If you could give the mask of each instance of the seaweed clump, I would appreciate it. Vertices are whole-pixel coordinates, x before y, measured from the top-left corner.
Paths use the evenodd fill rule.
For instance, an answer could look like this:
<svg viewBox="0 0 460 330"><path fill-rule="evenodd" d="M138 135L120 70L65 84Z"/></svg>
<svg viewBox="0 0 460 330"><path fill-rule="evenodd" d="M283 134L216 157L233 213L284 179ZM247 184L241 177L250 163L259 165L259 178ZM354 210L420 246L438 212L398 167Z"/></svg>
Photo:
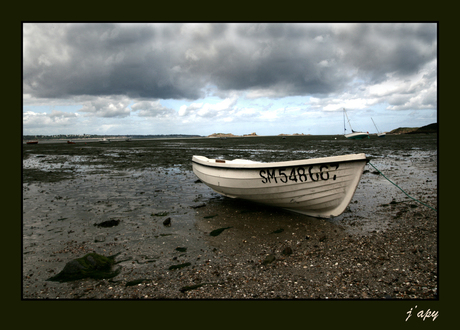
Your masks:
<svg viewBox="0 0 460 330"><path fill-rule="evenodd" d="M210 236L217 236L221 234L224 230L232 228L233 227L223 227L225 228L220 228L212 231L211 233L210 231Z"/></svg>
<svg viewBox="0 0 460 330"><path fill-rule="evenodd" d="M66 264L61 272L46 280L48 281L65 282L77 280L85 278L100 279L105 279L114 277L120 273L120 268L112 272L112 267L115 263L115 259L116 255L107 257L94 253L89 253L82 257L71 261Z"/></svg>

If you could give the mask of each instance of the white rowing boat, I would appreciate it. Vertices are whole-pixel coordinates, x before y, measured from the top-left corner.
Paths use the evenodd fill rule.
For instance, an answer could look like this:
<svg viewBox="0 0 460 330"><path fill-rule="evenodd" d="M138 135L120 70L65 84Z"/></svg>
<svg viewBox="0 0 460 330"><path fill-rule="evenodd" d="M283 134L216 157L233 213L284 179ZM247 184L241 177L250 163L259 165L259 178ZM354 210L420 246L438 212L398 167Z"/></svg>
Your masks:
<svg viewBox="0 0 460 330"><path fill-rule="evenodd" d="M286 209L296 212L315 217L327 218L337 216L344 212L351 200L357 187L367 160L364 153L311 159L266 163L238 159L234 160L209 159L203 156L193 156L192 160L193 170L200 180L218 193L231 198L239 198Z"/></svg>

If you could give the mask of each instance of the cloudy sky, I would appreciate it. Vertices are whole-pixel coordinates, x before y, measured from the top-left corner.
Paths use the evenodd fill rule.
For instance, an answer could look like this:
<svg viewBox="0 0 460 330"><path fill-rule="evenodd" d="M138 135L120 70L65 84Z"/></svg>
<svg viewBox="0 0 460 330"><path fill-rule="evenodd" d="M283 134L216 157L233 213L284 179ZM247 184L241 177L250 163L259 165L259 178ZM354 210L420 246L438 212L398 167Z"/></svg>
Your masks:
<svg viewBox="0 0 460 330"><path fill-rule="evenodd" d="M241 23L122 23L74 24L52 23L23 23L23 134L189 134L208 135L219 131L240 135L255 132L260 135L275 135L283 133L328 134L343 134L343 107L347 112L354 130L376 132L371 117L382 132L401 127L420 127L437 121L437 25L433 23Z"/></svg>

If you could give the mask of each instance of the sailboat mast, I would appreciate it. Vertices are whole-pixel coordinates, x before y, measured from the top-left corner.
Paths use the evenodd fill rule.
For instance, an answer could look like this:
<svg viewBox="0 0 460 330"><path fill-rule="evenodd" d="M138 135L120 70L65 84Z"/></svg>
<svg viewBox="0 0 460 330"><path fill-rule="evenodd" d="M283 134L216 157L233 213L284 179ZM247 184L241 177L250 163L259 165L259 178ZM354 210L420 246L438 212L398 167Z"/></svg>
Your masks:
<svg viewBox="0 0 460 330"><path fill-rule="evenodd" d="M345 109L343 108L344 113L346 117L351 130L353 133L353 130L347 114Z"/></svg>
<svg viewBox="0 0 460 330"><path fill-rule="evenodd" d="M380 133L378 128L373 120L372 116L371 119L373 122L376 129L378 133Z"/></svg>

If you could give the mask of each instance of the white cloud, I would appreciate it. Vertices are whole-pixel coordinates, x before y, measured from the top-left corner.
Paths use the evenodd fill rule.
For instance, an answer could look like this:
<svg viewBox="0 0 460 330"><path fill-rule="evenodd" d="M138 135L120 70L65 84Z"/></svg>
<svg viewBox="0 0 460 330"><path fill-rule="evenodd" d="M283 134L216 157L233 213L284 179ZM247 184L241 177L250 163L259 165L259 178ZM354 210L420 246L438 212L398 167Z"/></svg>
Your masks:
<svg viewBox="0 0 460 330"><path fill-rule="evenodd" d="M43 112L39 113L31 111L27 111L23 113L23 125L24 129L30 129L44 127L63 127L72 125L75 123L78 116L77 114L59 111L54 110L50 113Z"/></svg>
<svg viewBox="0 0 460 330"><path fill-rule="evenodd" d="M83 107L78 111L84 113L88 116L105 117L109 118L114 117L125 117L130 115L130 111L128 107L130 102L130 99L126 97L97 97L93 98L90 98L90 100L83 102Z"/></svg>
<svg viewBox="0 0 460 330"><path fill-rule="evenodd" d="M176 114L175 110L165 107L158 101L142 101L136 102L130 107L134 112L138 112L138 116L143 117L166 117L173 116Z"/></svg>

